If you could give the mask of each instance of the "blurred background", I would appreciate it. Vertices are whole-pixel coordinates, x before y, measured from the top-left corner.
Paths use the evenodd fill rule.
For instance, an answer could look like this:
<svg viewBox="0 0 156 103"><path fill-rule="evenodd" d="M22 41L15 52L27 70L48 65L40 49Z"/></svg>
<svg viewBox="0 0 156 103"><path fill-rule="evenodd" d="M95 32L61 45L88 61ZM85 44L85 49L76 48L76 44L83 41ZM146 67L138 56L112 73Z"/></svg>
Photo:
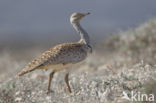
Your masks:
<svg viewBox="0 0 156 103"><path fill-rule="evenodd" d="M92 45L95 47L105 40L106 40L109 35L114 34L114 35L119 31L125 31L130 28L134 28L152 18L156 17L156 0L95 0L63 0L65 1L59 0L0 0L0 71L2 75L6 71L12 73L14 76L17 71L15 73L11 72L15 70L20 70L30 61L34 58L38 57L41 53L55 45L59 43L78 41L80 38L71 25L69 20L70 16L73 12L89 12L92 14L87 17L83 19L81 23L90 36Z"/></svg>
<svg viewBox="0 0 156 103"><path fill-rule="evenodd" d="M72 27L69 20L70 15L74 12L91 12L91 15L85 18L82 22L82 26L84 27L91 37L93 45L104 39L105 36L120 30L124 30L135 27L153 17L156 16L156 5L155 7L156 1L154 0L99 0L95 1L87 0L77 0L79 1L67 0L64 1L60 0L13 0L15 1L9 0L0 0L0 52L5 48L19 48L17 49L33 46L45 47L45 46L49 47L55 44L59 43L79 40L79 35L77 35L75 31Z"/></svg>

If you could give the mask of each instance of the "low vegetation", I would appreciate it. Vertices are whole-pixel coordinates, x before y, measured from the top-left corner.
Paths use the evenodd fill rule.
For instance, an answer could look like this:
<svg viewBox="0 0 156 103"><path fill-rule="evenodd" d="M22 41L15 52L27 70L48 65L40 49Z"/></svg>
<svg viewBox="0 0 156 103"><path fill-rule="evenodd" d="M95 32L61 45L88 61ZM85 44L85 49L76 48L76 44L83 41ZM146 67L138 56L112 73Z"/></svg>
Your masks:
<svg viewBox="0 0 156 103"><path fill-rule="evenodd" d="M6 80L3 76L3 82L1 79L0 88L0 103L133 103L131 102L138 103L154 103L154 101L150 101L140 100L137 99L133 101L130 99L133 97L132 92L137 93L137 97L143 94L147 94L148 98L150 93L156 95L156 49L156 19L152 19L136 28L125 32L121 32L110 37L102 44L99 46L100 52L95 50L93 54L86 60L84 64L79 67L75 72L70 73L69 79L71 87L73 93L69 94L63 79L63 72L56 74L53 80L51 88L52 89L51 94L47 95L46 94L48 79L48 71L39 71L33 72L20 78L14 78L14 75L27 63L24 61L20 61L18 67L16 62L13 61L13 69L10 65L8 71L13 71L12 74L9 72L4 72L10 79ZM124 97L126 92L128 99ZM7 58L9 59L9 57L7 54ZM8 61L11 63L11 61L9 60ZM33 52L34 54L37 52Z"/></svg>

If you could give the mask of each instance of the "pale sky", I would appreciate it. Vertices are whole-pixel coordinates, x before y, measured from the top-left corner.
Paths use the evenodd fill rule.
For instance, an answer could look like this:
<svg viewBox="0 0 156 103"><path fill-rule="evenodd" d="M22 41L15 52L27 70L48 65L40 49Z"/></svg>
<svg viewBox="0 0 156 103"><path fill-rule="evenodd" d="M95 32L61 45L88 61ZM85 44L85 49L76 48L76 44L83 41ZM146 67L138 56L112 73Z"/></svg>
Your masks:
<svg viewBox="0 0 156 103"><path fill-rule="evenodd" d="M156 0L0 0L0 40L3 41L14 40L15 38L20 40L25 39L43 39L42 36L46 39L50 37L54 39L60 36L63 37L67 37L71 36L73 38L77 39L78 37L72 27L69 21L69 18L72 12L88 12L92 13L82 21L82 25L89 33L93 37L97 37L105 34L109 32L113 32L118 29L123 29L136 26L144 22L150 18L156 17Z"/></svg>

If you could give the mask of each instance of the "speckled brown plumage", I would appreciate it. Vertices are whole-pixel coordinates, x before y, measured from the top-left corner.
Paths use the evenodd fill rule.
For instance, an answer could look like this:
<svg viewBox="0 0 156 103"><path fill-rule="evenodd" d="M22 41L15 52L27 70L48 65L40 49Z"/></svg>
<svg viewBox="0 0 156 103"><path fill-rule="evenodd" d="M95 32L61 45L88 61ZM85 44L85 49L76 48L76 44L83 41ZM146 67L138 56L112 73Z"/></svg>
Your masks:
<svg viewBox="0 0 156 103"><path fill-rule="evenodd" d="M22 71L17 74L17 76L21 76L25 74L33 71L37 69L46 69L46 70L50 69L54 70L50 73L49 77L48 90L47 94L48 93L50 92L51 81L53 77L53 75L57 72L68 68L72 65L78 64L80 62L84 60L87 56L88 52L91 52L92 50L92 49L89 43L90 43L88 34L87 33L84 29L83 30L81 26L79 23L82 18L89 14L90 13L73 13L70 19L71 24L72 24L76 31L80 34L81 38L79 42L69 43L65 43L57 45L50 49L46 51L39 57L35 59L26 66ZM71 91L68 80L68 73L67 73L64 78L68 88L69 92L71 92Z"/></svg>
<svg viewBox="0 0 156 103"><path fill-rule="evenodd" d="M47 51L45 51L42 55L31 62L17 75L20 76L24 74L34 70L37 69L56 69L54 70L58 71L63 68L49 68L57 65L62 65L64 66L68 64L69 63L70 63L74 64L79 62L85 59L87 55L87 51L88 47L85 44L81 43L66 43L57 45L56 46L52 48Z"/></svg>

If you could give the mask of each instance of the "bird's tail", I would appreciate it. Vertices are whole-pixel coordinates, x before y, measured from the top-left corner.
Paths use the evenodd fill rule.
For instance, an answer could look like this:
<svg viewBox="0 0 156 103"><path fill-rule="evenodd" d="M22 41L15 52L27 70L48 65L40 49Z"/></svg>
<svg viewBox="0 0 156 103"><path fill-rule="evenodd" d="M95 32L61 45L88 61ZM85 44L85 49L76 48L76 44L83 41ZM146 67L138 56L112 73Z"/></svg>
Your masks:
<svg viewBox="0 0 156 103"><path fill-rule="evenodd" d="M28 70L26 68L24 69L15 76L18 77L28 73L33 71L37 69L35 68Z"/></svg>
<svg viewBox="0 0 156 103"><path fill-rule="evenodd" d="M42 65L44 61L43 59L47 59L45 57L46 54L47 56L47 52L50 52L48 51L44 53L40 56L40 57L35 59L31 62L20 72L15 76L18 77L33 71L37 69L39 69L45 66Z"/></svg>
<svg viewBox="0 0 156 103"><path fill-rule="evenodd" d="M34 60L27 65L23 70L16 75L16 77L18 77L33 71L37 69L41 66L36 59Z"/></svg>

